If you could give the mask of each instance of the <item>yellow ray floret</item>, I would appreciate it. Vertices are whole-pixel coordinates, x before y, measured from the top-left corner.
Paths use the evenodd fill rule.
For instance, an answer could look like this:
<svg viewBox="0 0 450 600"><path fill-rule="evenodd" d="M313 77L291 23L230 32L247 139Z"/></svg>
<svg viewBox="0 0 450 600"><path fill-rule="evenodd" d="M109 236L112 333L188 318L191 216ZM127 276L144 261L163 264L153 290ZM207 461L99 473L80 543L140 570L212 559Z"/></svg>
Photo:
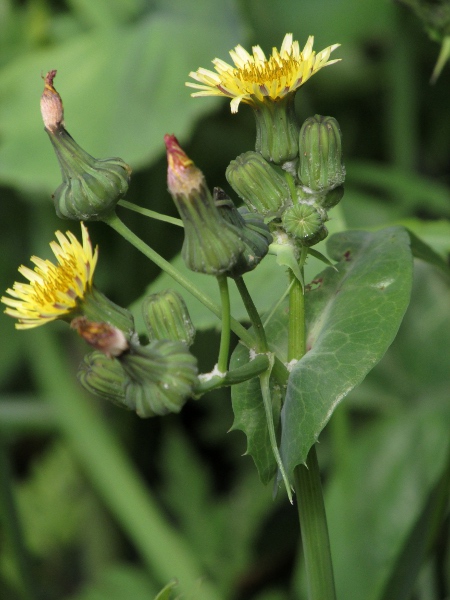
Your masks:
<svg viewBox="0 0 450 600"><path fill-rule="evenodd" d="M93 251L86 226L81 222L82 236L82 245L69 230L65 235L58 230L55 234L59 244L55 241L51 242L50 246L57 260L58 265L34 256L30 258L35 266L34 270L22 265L18 270L30 283L15 282L12 289L8 289L6 293L11 297L2 297L0 301L7 305L6 314L18 319L16 329L26 329L36 327L59 318L71 312L77 306L77 302L83 299L91 287L94 272L98 256L98 248Z"/></svg>
<svg viewBox="0 0 450 600"><path fill-rule="evenodd" d="M326 48L317 54L312 50L314 39L313 35L309 37L301 52L298 41L293 41L293 34L286 34L280 50L273 48L271 56L268 60L260 47L255 45L252 49L253 55L249 54L242 46L238 45L230 54L235 66L229 64L217 58L212 61L216 72L201 68L195 72L191 72L189 76L200 83L187 82L186 86L201 90L192 94L192 96L224 96L232 98L231 105L231 113L237 113L240 102L251 104L267 99L276 101L295 91L319 70L340 60L329 60L330 54L341 44L335 44Z"/></svg>

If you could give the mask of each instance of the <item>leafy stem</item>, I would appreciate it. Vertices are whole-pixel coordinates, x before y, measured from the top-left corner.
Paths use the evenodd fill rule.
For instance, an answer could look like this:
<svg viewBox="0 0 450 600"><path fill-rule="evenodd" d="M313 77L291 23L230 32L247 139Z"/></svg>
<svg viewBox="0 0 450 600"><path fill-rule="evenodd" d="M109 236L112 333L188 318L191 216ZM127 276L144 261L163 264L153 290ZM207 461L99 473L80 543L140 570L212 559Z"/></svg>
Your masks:
<svg viewBox="0 0 450 600"><path fill-rule="evenodd" d="M297 465L294 470L294 487L297 498L297 504L305 562L309 596L309 600L336 600L329 539L320 475L315 446L313 445L308 454L306 465ZM300 360L306 352L305 302L304 291L299 280L291 272L291 285L289 297L288 361ZM305 259L303 251L301 259Z"/></svg>

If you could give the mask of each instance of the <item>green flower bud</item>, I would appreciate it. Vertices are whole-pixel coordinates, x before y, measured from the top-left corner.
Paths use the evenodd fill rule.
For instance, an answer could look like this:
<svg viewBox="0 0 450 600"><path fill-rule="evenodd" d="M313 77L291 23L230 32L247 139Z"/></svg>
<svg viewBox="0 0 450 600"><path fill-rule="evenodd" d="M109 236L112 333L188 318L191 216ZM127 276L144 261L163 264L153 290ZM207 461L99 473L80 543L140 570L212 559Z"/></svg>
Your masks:
<svg viewBox="0 0 450 600"><path fill-rule="evenodd" d="M198 382L197 373L197 361L183 343L165 340L155 341L144 347L133 345L129 351L116 358L109 358L98 350L86 356L79 369L78 378L81 383L88 391L107 399L124 408L135 411L142 418L179 412L191 394Z"/></svg>
<svg viewBox="0 0 450 600"><path fill-rule="evenodd" d="M188 268L194 271L207 274L218 275L225 273L236 263L244 249L244 247L239 230L222 218L207 187L202 173L187 156L180 147L175 136L165 135L165 141L167 150L168 166L168 187L176 205L184 225L185 236L182 251L183 258Z"/></svg>
<svg viewBox="0 0 450 600"><path fill-rule="evenodd" d="M323 216L319 210L314 206L310 204L298 204L291 207L284 213L282 221L285 230L293 236L304 246L310 247L323 240L329 234L323 222Z"/></svg>
<svg viewBox="0 0 450 600"><path fill-rule="evenodd" d="M145 298L142 304L142 312L149 336L150 341L163 339L184 342L188 347L192 345L195 335L195 329L193 325L185 303L182 297L175 290L165 290L165 291L153 294Z"/></svg>
<svg viewBox="0 0 450 600"><path fill-rule="evenodd" d="M126 386L128 378L119 360L110 358L100 351L95 351L85 356L80 366L77 375L78 379L83 387L92 393L108 400L119 406L132 410L134 406L128 406L126 398Z"/></svg>
<svg viewBox="0 0 450 600"><path fill-rule="evenodd" d="M238 228L241 232L244 244L244 250L236 264L226 273L231 277L238 277L249 271L253 270L261 261L267 253L272 240L272 236L266 223L265 224L261 215L254 213L250 213L246 208L237 209L231 199L219 188L214 188L214 197L220 213L225 220Z"/></svg>
<svg viewBox="0 0 450 600"><path fill-rule="evenodd" d="M272 162L278 165L282 165L286 162L291 161L298 156L298 137L299 127L295 111L295 94L292 93L279 100L274 101L270 100L266 101L254 101L252 105L256 122L256 137L255 150L260 153L267 161Z"/></svg>
<svg viewBox="0 0 450 600"><path fill-rule="evenodd" d="M280 215L285 207L290 201L290 195L288 186L284 177L257 152L249 151L239 156L230 163L226 171L226 178L235 191L251 211L260 213L269 217L274 217Z"/></svg>
<svg viewBox="0 0 450 600"><path fill-rule="evenodd" d="M343 184L345 177L345 169L342 162L341 135L338 123L334 118L316 115L307 119L302 126L299 139L300 155L300 161L298 175L302 184L310 190L320 192L330 190Z"/></svg>
<svg viewBox="0 0 450 600"><path fill-rule="evenodd" d="M143 418L171 413L178 413L192 393L194 386L198 383L196 358L189 352L185 344L181 342L164 340L157 340L144 347L138 347L120 357L121 364L129 379L126 385L126 404L132 406L138 415Z"/></svg>
<svg viewBox="0 0 450 600"><path fill-rule="evenodd" d="M61 170L63 181L52 196L58 217L63 218L86 221L91 220L100 220L113 211L116 204L127 192L131 173L131 169L121 158L95 159L81 148L64 128L62 100L52 85L56 71L50 71L45 78L45 87L41 102L41 109L46 131L54 148Z"/></svg>

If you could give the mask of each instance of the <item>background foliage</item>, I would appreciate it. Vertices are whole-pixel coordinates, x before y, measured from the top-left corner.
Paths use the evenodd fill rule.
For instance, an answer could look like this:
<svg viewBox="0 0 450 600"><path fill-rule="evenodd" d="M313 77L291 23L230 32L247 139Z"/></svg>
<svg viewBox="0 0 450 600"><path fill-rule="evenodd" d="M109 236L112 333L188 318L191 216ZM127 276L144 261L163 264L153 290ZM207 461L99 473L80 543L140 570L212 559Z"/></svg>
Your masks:
<svg viewBox="0 0 450 600"><path fill-rule="evenodd" d="M424 34L422 24L405 7L386 0L284 0L147 0L0 0L0 284L3 291L17 278L17 267L32 255L50 256L48 245L56 229L79 231L78 224L57 220L50 197L59 182L58 167L39 115L40 73L57 68L56 86L65 103L67 130L94 157L121 156L135 171L127 199L154 210L176 214L166 188L162 137L174 132L212 185L228 188L223 172L231 159L254 146L254 120L245 106L233 117L225 100L191 98L184 84L190 71L228 53L233 46L259 44L268 52L290 30L302 45L314 33L316 50L339 41L342 63L320 73L296 95L301 119L316 113L336 116L343 130L347 179L345 197L331 224L332 231L405 223L447 260L450 250L450 70L448 66L433 87L428 82L440 48ZM179 577L186 598L284 600L301 597L303 585L295 512L283 496L272 501L272 489L261 484L251 459L243 456L246 440L241 432L226 433L234 422L227 391L187 404L180 415L145 421L83 393L73 376L86 348L61 322L41 330L15 332L12 320L0 314L0 433L13 478L13 489L31 562L27 570L33 585L46 600L117 600L153 598L172 577ZM445 467L450 422L448 341L450 334L448 283L438 271L417 261L412 301L398 336L380 364L344 402L320 437L319 456L323 471L339 598L353 600L379 598L395 560L418 520ZM101 223L90 224L91 238L101 246L96 284L117 303L134 306L149 285L159 290L171 282ZM450 595L448 522L434 534L439 550L427 556L427 547L411 546L427 557L408 598L435 600ZM175 256L182 242L178 229L120 210L128 225L166 257ZM218 342L214 330L217 320L187 298L198 333L194 349L204 371L212 368ZM0 554L0 597L5 600L28 597L20 591L9 524L3 518ZM282 270L270 284L253 272L248 280L259 307L269 309L282 283ZM241 318L244 310L235 299L232 313ZM311 261L308 279L322 268Z"/></svg>

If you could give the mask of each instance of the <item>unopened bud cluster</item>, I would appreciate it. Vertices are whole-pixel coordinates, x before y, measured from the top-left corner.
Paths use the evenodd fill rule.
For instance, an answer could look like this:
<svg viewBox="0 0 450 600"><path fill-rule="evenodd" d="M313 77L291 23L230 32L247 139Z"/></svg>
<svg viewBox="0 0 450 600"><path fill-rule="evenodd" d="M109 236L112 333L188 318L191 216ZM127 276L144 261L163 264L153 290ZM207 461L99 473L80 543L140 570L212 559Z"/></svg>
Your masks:
<svg viewBox="0 0 450 600"><path fill-rule="evenodd" d="M252 151L244 153L231 162L226 171L227 180L251 212L263 215L266 222L272 222L272 227L278 228L280 223L288 234L303 246L312 246L325 238L328 234L325 224L328 219L328 211L340 201L344 192L345 169L342 158L341 132L335 118L316 115L306 120L299 132L296 156L286 155L287 160L281 167L267 160L263 152Z"/></svg>

